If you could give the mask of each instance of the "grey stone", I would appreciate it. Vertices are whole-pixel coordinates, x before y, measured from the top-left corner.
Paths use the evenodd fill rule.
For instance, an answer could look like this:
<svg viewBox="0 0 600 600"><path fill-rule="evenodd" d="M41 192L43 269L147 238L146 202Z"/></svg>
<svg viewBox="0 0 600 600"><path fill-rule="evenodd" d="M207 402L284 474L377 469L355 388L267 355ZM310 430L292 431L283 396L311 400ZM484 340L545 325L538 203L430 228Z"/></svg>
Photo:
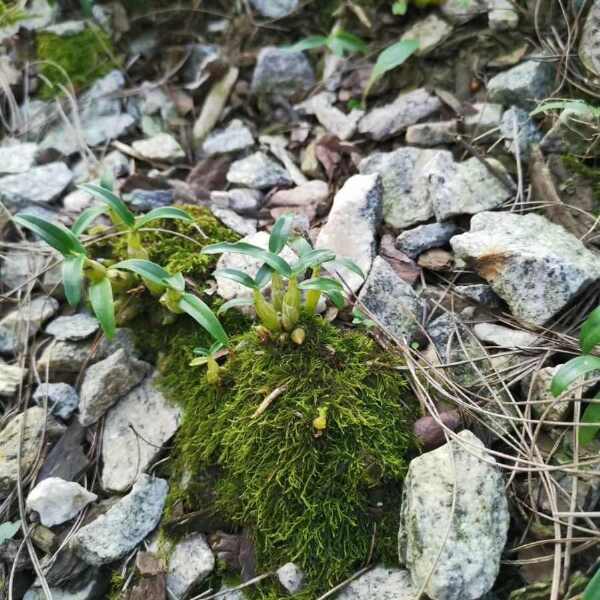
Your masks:
<svg viewBox="0 0 600 600"><path fill-rule="evenodd" d="M257 230L258 223L256 218L250 218L241 216L232 210L215 206L211 206L211 212L225 225L240 235L245 236L254 234Z"/></svg>
<svg viewBox="0 0 600 600"><path fill-rule="evenodd" d="M215 564L215 558L203 534L195 533L185 537L176 544L170 556L167 575L167 587L177 598L185 598L194 587L201 582L213 571Z"/></svg>
<svg viewBox="0 0 600 600"><path fill-rule="evenodd" d="M390 568L382 566L377 566L347 585L339 594L335 596L336 600L414 600L417 590L413 587L408 571L396 568Z"/></svg>
<svg viewBox="0 0 600 600"><path fill-rule="evenodd" d="M35 157L38 150L37 144L31 143L18 143L0 147L0 174L17 174L29 171L35 165Z"/></svg>
<svg viewBox="0 0 600 600"><path fill-rule="evenodd" d="M463 431L454 439L438 449L426 453L412 460L404 484L399 535L399 561L409 569L414 587L418 589L425 584L425 593L432 598L447 600L476 600L491 589L499 572L500 560L505 545L510 520L503 477L492 456L487 454L485 447L477 437L469 431Z"/></svg>
<svg viewBox="0 0 600 600"><path fill-rule="evenodd" d="M400 94L392 103L372 109L360 120L358 129L361 134L370 136L372 139L379 140L392 136L432 114L441 108L441 101L435 96L431 94L424 88L420 88L413 91Z"/></svg>
<svg viewBox="0 0 600 600"><path fill-rule="evenodd" d="M236 119L231 122L227 127L216 131L208 135L202 145L202 149L203 153L209 156L239 151L250 147L254 145L254 138L251 131L240 121Z"/></svg>
<svg viewBox="0 0 600 600"><path fill-rule="evenodd" d="M437 220L442 221L466 214L471 215L499 207L513 195L513 191L508 189L476 156L459 163L455 163L453 168L446 164L442 164L440 169L434 169L434 174L429 177L437 177L441 184L433 193L433 209ZM510 177L501 163L495 159L489 158L487 162L510 180Z"/></svg>
<svg viewBox="0 0 600 600"><path fill-rule="evenodd" d="M0 320L0 354L12 354L24 348L27 341L37 334L44 322L51 318L58 311L59 303L55 299L48 296L38 296L14 309Z"/></svg>
<svg viewBox="0 0 600 600"><path fill-rule="evenodd" d="M183 71L183 76L187 89L193 89L208 79L209 74L207 68L209 64L219 59L219 47L214 45L206 44L191 44L188 48L190 54Z"/></svg>
<svg viewBox="0 0 600 600"><path fill-rule="evenodd" d="M299 567L293 563L291 562L285 564L277 570L277 576L280 583L286 590L290 594L295 594L301 591L304 586L305 575Z"/></svg>
<svg viewBox="0 0 600 600"><path fill-rule="evenodd" d="M151 161L166 162L178 162L185 157L185 152L174 137L166 133L160 133L150 138L133 142L132 146L135 151L144 158Z"/></svg>
<svg viewBox="0 0 600 600"><path fill-rule="evenodd" d="M161 451L162 446L176 433L180 419L180 411L178 407L168 402L157 388L154 377L149 377L140 385L129 392L117 405L110 409L106 417L103 432L102 459L103 459L102 486L106 491L123 492L130 488L136 480L139 474L147 468Z"/></svg>
<svg viewBox="0 0 600 600"><path fill-rule="evenodd" d="M309 60L302 52L296 52L274 47L265 47L259 52L251 86L252 92L258 95L269 95L273 94L282 95L294 99L299 99L307 93L315 83L315 76Z"/></svg>
<svg viewBox="0 0 600 600"><path fill-rule="evenodd" d="M17 365L8 365L1 361L0 362L0 398L10 398L14 397L25 378L27 374L28 370Z"/></svg>
<svg viewBox="0 0 600 600"><path fill-rule="evenodd" d="M132 193L125 197L125 200L131 208L138 212L148 212L156 208L173 205L174 195L173 190L139 190L137 189L132 191Z"/></svg>
<svg viewBox="0 0 600 600"><path fill-rule="evenodd" d="M518 107L513 106L503 114L500 130L502 135L505 139L505 145L509 151L516 155L516 147L518 146L520 159L526 161L529 157L532 144L538 144L542 139L542 134L528 112Z"/></svg>
<svg viewBox="0 0 600 600"><path fill-rule="evenodd" d="M44 28L44 33L51 33L60 37L68 37L82 33L86 28L86 22L82 20L68 20Z"/></svg>
<svg viewBox="0 0 600 600"><path fill-rule="evenodd" d="M75 482L68 482L56 477L50 477L40 482L29 492L26 502L27 509L38 513L42 525L49 527L62 524L76 517L83 508L97 500L97 495L90 492L79 484Z"/></svg>
<svg viewBox="0 0 600 600"><path fill-rule="evenodd" d="M6 497L17 482L18 470L18 451L21 435L22 421L25 421L22 438L20 461L22 478L26 475L37 459L39 447L44 431L48 439L53 441L64 432L65 427L61 425L51 416L47 417L44 410L39 407L32 407L12 418L0 433L0 455L2 459L0 463L0 497Z"/></svg>
<svg viewBox="0 0 600 600"><path fill-rule="evenodd" d="M454 169L454 162L451 152L444 150L427 150L409 147L404 147L388 153L375 153L362 160L359 164L359 171L363 174L380 174L383 190L383 221L392 228L403 229L428 220L434 216L433 201L436 190L445 184L449 175Z"/></svg>
<svg viewBox="0 0 600 600"><path fill-rule="evenodd" d="M38 405L43 406L46 401L50 412L64 420L68 420L79 405L79 395L73 386L65 383L42 383L36 389L32 398Z"/></svg>
<svg viewBox="0 0 600 600"><path fill-rule="evenodd" d="M458 132L456 120L422 123L409 126L406 132L406 143L410 145L418 146L426 148L439 145L455 143Z"/></svg>
<svg viewBox="0 0 600 600"><path fill-rule="evenodd" d="M410 341L419 329L419 325L422 315L422 304L410 284L404 281L384 259L378 256L373 262L373 266L359 295L359 299L369 311L376 317L378 322L397 338L403 341Z"/></svg>
<svg viewBox="0 0 600 600"><path fill-rule="evenodd" d="M47 261L47 257L44 253L48 247L44 242L33 245L26 244L22 249L18 247L5 253L2 257L2 263L0 266L0 282L5 286L7 290L13 290L27 283L36 274L42 271Z"/></svg>
<svg viewBox="0 0 600 600"><path fill-rule="evenodd" d="M463 119L465 131L471 135L479 135L487 131L491 130L500 126L503 114L503 108L502 104L486 102L479 102L471 105L474 112L467 112Z"/></svg>
<svg viewBox="0 0 600 600"><path fill-rule="evenodd" d="M95 317L85 313L78 313L71 316L62 316L55 319L48 324L45 329L46 333L53 336L58 340L64 340L77 341L85 339L91 336L99 330L99 323Z"/></svg>
<svg viewBox="0 0 600 600"><path fill-rule="evenodd" d="M79 420L82 425L89 426L96 422L105 414L107 410L139 383L149 373L151 368L149 364L127 354L124 349L119 349L108 357L88 367L84 375L80 392L80 411Z"/></svg>
<svg viewBox="0 0 600 600"><path fill-rule="evenodd" d="M433 223L419 226L401 233L396 239L395 246L399 250L414 260L422 253L432 248L438 248L446 246L454 235L458 234L460 230L454 223Z"/></svg>
<svg viewBox="0 0 600 600"><path fill-rule="evenodd" d="M50 587L50 591L52 595L52 600L97 600L103 597L107 592L106 578L103 574L99 574L81 588L74 591L63 588ZM46 596L43 590L38 587L31 587L24 596L22 600L46 600Z"/></svg>
<svg viewBox="0 0 600 600"><path fill-rule="evenodd" d="M471 0L467 3L463 0L447 0L440 7L442 14L452 22L458 24L463 24L476 17L487 12L488 10L488 0Z"/></svg>
<svg viewBox="0 0 600 600"><path fill-rule="evenodd" d="M455 286L455 290L458 294L463 296L480 304L486 305L491 307L495 307L499 305L500 301L499 297L494 292L490 286L486 284L472 284L468 285L463 285Z"/></svg>
<svg viewBox="0 0 600 600"><path fill-rule="evenodd" d="M262 207L264 196L259 190L237 188L226 191L217 191L211 192L210 198L213 205L219 208L227 208L243 216L256 217L260 208Z"/></svg>
<svg viewBox="0 0 600 600"><path fill-rule="evenodd" d="M598 118L593 107L583 102L576 101L563 109L551 128L545 135L541 143L541 147L544 152L556 153L586 154L592 145L597 125Z"/></svg>
<svg viewBox="0 0 600 600"><path fill-rule="evenodd" d="M259 189L268 189L277 186L291 186L293 182L288 173L280 164L275 162L262 152L256 152L245 158L236 161L232 163L227 174L227 181L233 184L242 185L252 188Z"/></svg>
<svg viewBox="0 0 600 600"><path fill-rule="evenodd" d="M251 0L252 5L262 16L275 19L283 18L289 15L297 9L299 5L299 0Z"/></svg>
<svg viewBox="0 0 600 600"><path fill-rule="evenodd" d="M433 13L422 19L416 22L405 31L400 39L403 40L415 40L419 42L419 47L415 54L419 56L425 55L429 53L450 37L453 30L453 26L443 19Z"/></svg>
<svg viewBox="0 0 600 600"><path fill-rule="evenodd" d="M473 330L476 336L480 341L489 343L499 347L508 348L522 348L539 344L539 337L533 333L522 330L517 330L497 324L484 322L482 323L477 323L473 326Z"/></svg>
<svg viewBox="0 0 600 600"><path fill-rule="evenodd" d="M505 212L484 212L472 217L470 232L452 238L451 243L457 258L462 259L473 265L477 271L507 303L517 318L542 326L581 291L600 278L600 264L595 253L587 249L578 239L561 227L536 214L521 215Z"/></svg>
<svg viewBox="0 0 600 600"><path fill-rule="evenodd" d="M552 93L553 79L555 70L553 65L541 58L528 60L497 75L488 82L488 92L490 100L509 106L514 105L531 110L541 101L548 97Z"/></svg>
<svg viewBox="0 0 600 600"><path fill-rule="evenodd" d="M579 57L584 66L595 76L600 76L600 47L599 43L600 21L600 2L594 0L585 21L580 41L579 50Z"/></svg>
<svg viewBox="0 0 600 600"><path fill-rule="evenodd" d="M519 14L510 0L488 0L489 6L488 20L490 29L497 31L503 31L517 28L519 23Z"/></svg>
<svg viewBox="0 0 600 600"><path fill-rule="evenodd" d="M168 484L165 480L142 474L133 487L130 493L122 498L105 513L80 529L71 541L71 547L82 560L91 565L99 566L113 562L126 556L155 529L160 520L168 490Z"/></svg>
<svg viewBox="0 0 600 600"><path fill-rule="evenodd" d="M34 167L27 172L0 177L0 199L6 204L8 208L15 211L26 207L30 204L48 204L58 199L72 181L73 175L67 165L61 162L56 162Z"/></svg>
<svg viewBox="0 0 600 600"><path fill-rule="evenodd" d="M320 230L315 247L332 250L337 256L352 259L366 274L370 271L376 252L376 232L382 217L382 187L380 177L375 174L370 175L355 175L349 178L335 196L327 222ZM340 275L354 292L364 283L361 277L345 268L339 268Z"/></svg>

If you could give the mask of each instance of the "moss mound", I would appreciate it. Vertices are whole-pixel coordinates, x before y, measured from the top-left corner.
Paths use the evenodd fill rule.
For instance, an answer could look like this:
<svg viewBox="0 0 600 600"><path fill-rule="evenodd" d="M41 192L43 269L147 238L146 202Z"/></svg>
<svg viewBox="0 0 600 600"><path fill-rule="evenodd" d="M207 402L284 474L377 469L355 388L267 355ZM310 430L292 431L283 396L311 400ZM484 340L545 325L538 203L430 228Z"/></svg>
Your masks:
<svg viewBox="0 0 600 600"><path fill-rule="evenodd" d="M261 343L253 331L237 336L235 352L225 364L221 386L208 385L203 368L189 368L194 345L205 342L201 333L185 331L170 337L160 362L163 390L184 407L183 423L178 436L174 482L184 473L195 482L206 480L206 472L218 465L219 472L214 490L214 512L235 526L249 527L254 533L259 572L274 569L291 560L303 567L311 586L301 597L310 598L341 581L368 560L372 551L376 558L396 561L397 516L401 482L406 470L414 413L404 377L394 368L400 363L395 356L382 353L371 339L360 333L343 331L318 318L303 323L307 333L305 345ZM172 496L192 511L206 502L207 492L195 484L184 491L173 484ZM265 397L282 385L287 388L259 417L252 416ZM320 436L312 421L326 410L327 427ZM268 586L253 592L259 597L277 598L279 594Z"/></svg>
<svg viewBox="0 0 600 600"><path fill-rule="evenodd" d="M48 32L41 32L36 35L37 57L40 62L40 74L44 83L40 90L40 96L44 99L50 99L61 93L59 85L67 85L71 83L77 91L87 87L97 79L106 74L114 68L112 43L109 36L102 30L96 27L87 27L82 31L73 35L61 36Z"/></svg>

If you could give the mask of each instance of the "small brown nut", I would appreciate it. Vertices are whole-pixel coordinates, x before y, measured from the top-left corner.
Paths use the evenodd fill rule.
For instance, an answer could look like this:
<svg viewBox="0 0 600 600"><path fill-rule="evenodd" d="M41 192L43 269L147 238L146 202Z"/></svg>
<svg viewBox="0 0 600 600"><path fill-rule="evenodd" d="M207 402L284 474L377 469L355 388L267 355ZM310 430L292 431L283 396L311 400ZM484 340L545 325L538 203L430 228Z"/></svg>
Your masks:
<svg viewBox="0 0 600 600"><path fill-rule="evenodd" d="M429 450L434 449L446 443L446 437L443 429L433 417L429 416L425 416L417 420L414 426L414 434L419 444L425 449ZM455 432L461 425L461 420L457 411L447 411L440 414L440 419L444 425Z"/></svg>

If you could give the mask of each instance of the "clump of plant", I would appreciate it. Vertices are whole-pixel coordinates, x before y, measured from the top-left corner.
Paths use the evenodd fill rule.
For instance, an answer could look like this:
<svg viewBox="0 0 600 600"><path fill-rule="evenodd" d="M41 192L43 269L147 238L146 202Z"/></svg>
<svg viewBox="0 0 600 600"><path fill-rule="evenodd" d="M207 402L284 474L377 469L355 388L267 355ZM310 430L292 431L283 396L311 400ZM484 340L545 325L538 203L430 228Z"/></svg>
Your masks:
<svg viewBox="0 0 600 600"><path fill-rule="evenodd" d="M19 6L13 3L5 2L0 0L0 28L5 28L14 25L27 18L27 13Z"/></svg>
<svg viewBox="0 0 600 600"><path fill-rule="evenodd" d="M342 58L348 54L362 53L366 53L368 48L366 43L361 38L342 29L337 25L328 36L318 35L314 35L303 38L291 46L286 46L285 49L292 51L301 51L322 48L326 48L334 54Z"/></svg>

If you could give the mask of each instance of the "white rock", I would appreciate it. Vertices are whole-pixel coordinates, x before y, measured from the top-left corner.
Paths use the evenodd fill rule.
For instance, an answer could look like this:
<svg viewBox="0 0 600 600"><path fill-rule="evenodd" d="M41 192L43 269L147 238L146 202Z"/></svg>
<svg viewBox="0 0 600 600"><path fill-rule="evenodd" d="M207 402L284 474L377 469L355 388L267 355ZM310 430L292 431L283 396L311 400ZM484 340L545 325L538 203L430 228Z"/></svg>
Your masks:
<svg viewBox="0 0 600 600"><path fill-rule="evenodd" d="M454 23L461 24L465 23L481 14L487 13L489 0L469 0L469 2L465 2L465 0L446 0L441 6L440 10L444 16Z"/></svg>
<svg viewBox="0 0 600 600"><path fill-rule="evenodd" d="M37 484L28 495L26 502L27 509L38 513L43 526L52 527L66 522L76 517L85 506L97 500L97 495L90 492L76 482L68 482L56 477L50 477Z"/></svg>
<svg viewBox="0 0 600 600"><path fill-rule="evenodd" d="M333 105L336 99L335 94L325 91L311 97L296 107L307 114L315 116L321 125L342 140L348 140L353 136L357 129L358 123L365 113L363 110L353 109L350 113L346 114Z"/></svg>
<svg viewBox="0 0 600 600"><path fill-rule="evenodd" d="M408 127L406 133L406 143L410 145L425 147L430 147L445 144L455 143L458 132L456 119L447 121L420 123Z"/></svg>
<svg viewBox="0 0 600 600"><path fill-rule="evenodd" d="M43 407L47 401L48 411L64 420L69 419L74 411L78 408L79 402L79 395L73 386L65 383L42 383L37 387L32 399L39 405Z"/></svg>
<svg viewBox="0 0 600 600"><path fill-rule="evenodd" d="M409 573L405 570L394 568L389 568L382 566L377 566L352 582L347 586L336 596L336 600L414 600L416 594L416 590L412 585Z"/></svg>
<svg viewBox="0 0 600 600"><path fill-rule="evenodd" d="M510 0L488 0L489 6L488 20L490 28L495 31L503 31L517 28L519 23L519 14Z"/></svg>
<svg viewBox="0 0 600 600"><path fill-rule="evenodd" d="M539 345L540 341L538 336L530 332L512 329L504 326L492 323L475 323L473 330L478 339L484 342L490 343L503 348L524 348L530 346Z"/></svg>
<svg viewBox="0 0 600 600"><path fill-rule="evenodd" d="M251 3L258 12L265 17L276 19L286 17L296 10L299 4L299 0L251 0Z"/></svg>
<svg viewBox="0 0 600 600"><path fill-rule="evenodd" d="M288 173L280 164L274 161L262 152L257 152L249 156L236 161L232 163L227 174L227 181L231 183L245 186L256 189L267 189L280 185L284 186L291 185L293 182Z"/></svg>
<svg viewBox="0 0 600 600"><path fill-rule="evenodd" d="M215 558L203 534L190 534L176 544L169 559L167 578L167 587L177 598L185 598L194 586L198 584L203 580L213 571L215 564Z"/></svg>
<svg viewBox="0 0 600 600"><path fill-rule="evenodd" d="M5 398L12 398L16 393L27 374L28 370L16 365L8 365L0 361L0 397Z"/></svg>
<svg viewBox="0 0 600 600"><path fill-rule="evenodd" d="M304 582L305 576L301 569L291 562L285 564L277 570L277 576L279 581L289 594L295 594L301 591L304 586Z"/></svg>
<svg viewBox="0 0 600 600"><path fill-rule="evenodd" d="M328 220L319 233L316 243L317 248L333 250L337 256L351 259L367 274L370 270L376 253L376 231L382 217L382 187L380 177L375 174L370 175L355 175L349 178L335 196ZM358 290L363 283L362 277L341 267L338 271L353 291Z"/></svg>
<svg viewBox="0 0 600 600"><path fill-rule="evenodd" d="M135 151L145 158L152 161L156 161L175 162L185 158L185 153L175 138L169 134L165 133L161 133L150 138L133 142L132 146Z"/></svg>
<svg viewBox="0 0 600 600"><path fill-rule="evenodd" d="M234 120L226 127L209 134L202 145L202 151L209 156L239 151L254 145L254 138L251 131L238 119Z"/></svg>
<svg viewBox="0 0 600 600"><path fill-rule="evenodd" d="M106 417L103 434L102 451L103 466L102 475L102 486L106 491L119 492L126 491L133 485L140 473L144 471L161 451L162 446L176 433L180 419L180 409L166 400L155 384L155 379L149 377L142 384L131 391L114 407L110 409Z"/></svg>
<svg viewBox="0 0 600 600"><path fill-rule="evenodd" d="M250 218L241 216L234 211L227 208L222 208L214 205L210 207L211 212L225 225L237 233L243 236L251 235L257 232L257 227L258 223L256 218Z"/></svg>
<svg viewBox="0 0 600 600"><path fill-rule="evenodd" d="M427 595L438 600L476 600L489 591L496 581L505 544L510 520L503 476L479 439L469 431L459 433L460 442L454 440L435 450L426 453L412 460L404 484L399 537L399 561L408 568L414 587L418 589L426 582L425 591Z"/></svg>
<svg viewBox="0 0 600 600"><path fill-rule="evenodd" d="M452 35L453 26L435 14L436 13L432 13L425 18L416 22L405 31L400 39L403 40L415 40L419 42L419 47L415 54L419 56L427 54L433 50Z"/></svg>
<svg viewBox="0 0 600 600"><path fill-rule="evenodd" d="M15 174L27 172L35 165L35 156L38 149L37 144L31 143L23 143L21 144L14 144L0 147L0 174Z"/></svg>
<svg viewBox="0 0 600 600"><path fill-rule="evenodd" d="M496 103L482 102L471 105L475 112L470 112L464 116L464 123L465 131L472 135L478 135L500 126L503 114L503 105Z"/></svg>
<svg viewBox="0 0 600 600"><path fill-rule="evenodd" d="M587 69L596 76L600 76L600 49L598 43L598 35L600 31L600 2L595 0L592 3L584 24L579 47L579 56L582 62Z"/></svg>

